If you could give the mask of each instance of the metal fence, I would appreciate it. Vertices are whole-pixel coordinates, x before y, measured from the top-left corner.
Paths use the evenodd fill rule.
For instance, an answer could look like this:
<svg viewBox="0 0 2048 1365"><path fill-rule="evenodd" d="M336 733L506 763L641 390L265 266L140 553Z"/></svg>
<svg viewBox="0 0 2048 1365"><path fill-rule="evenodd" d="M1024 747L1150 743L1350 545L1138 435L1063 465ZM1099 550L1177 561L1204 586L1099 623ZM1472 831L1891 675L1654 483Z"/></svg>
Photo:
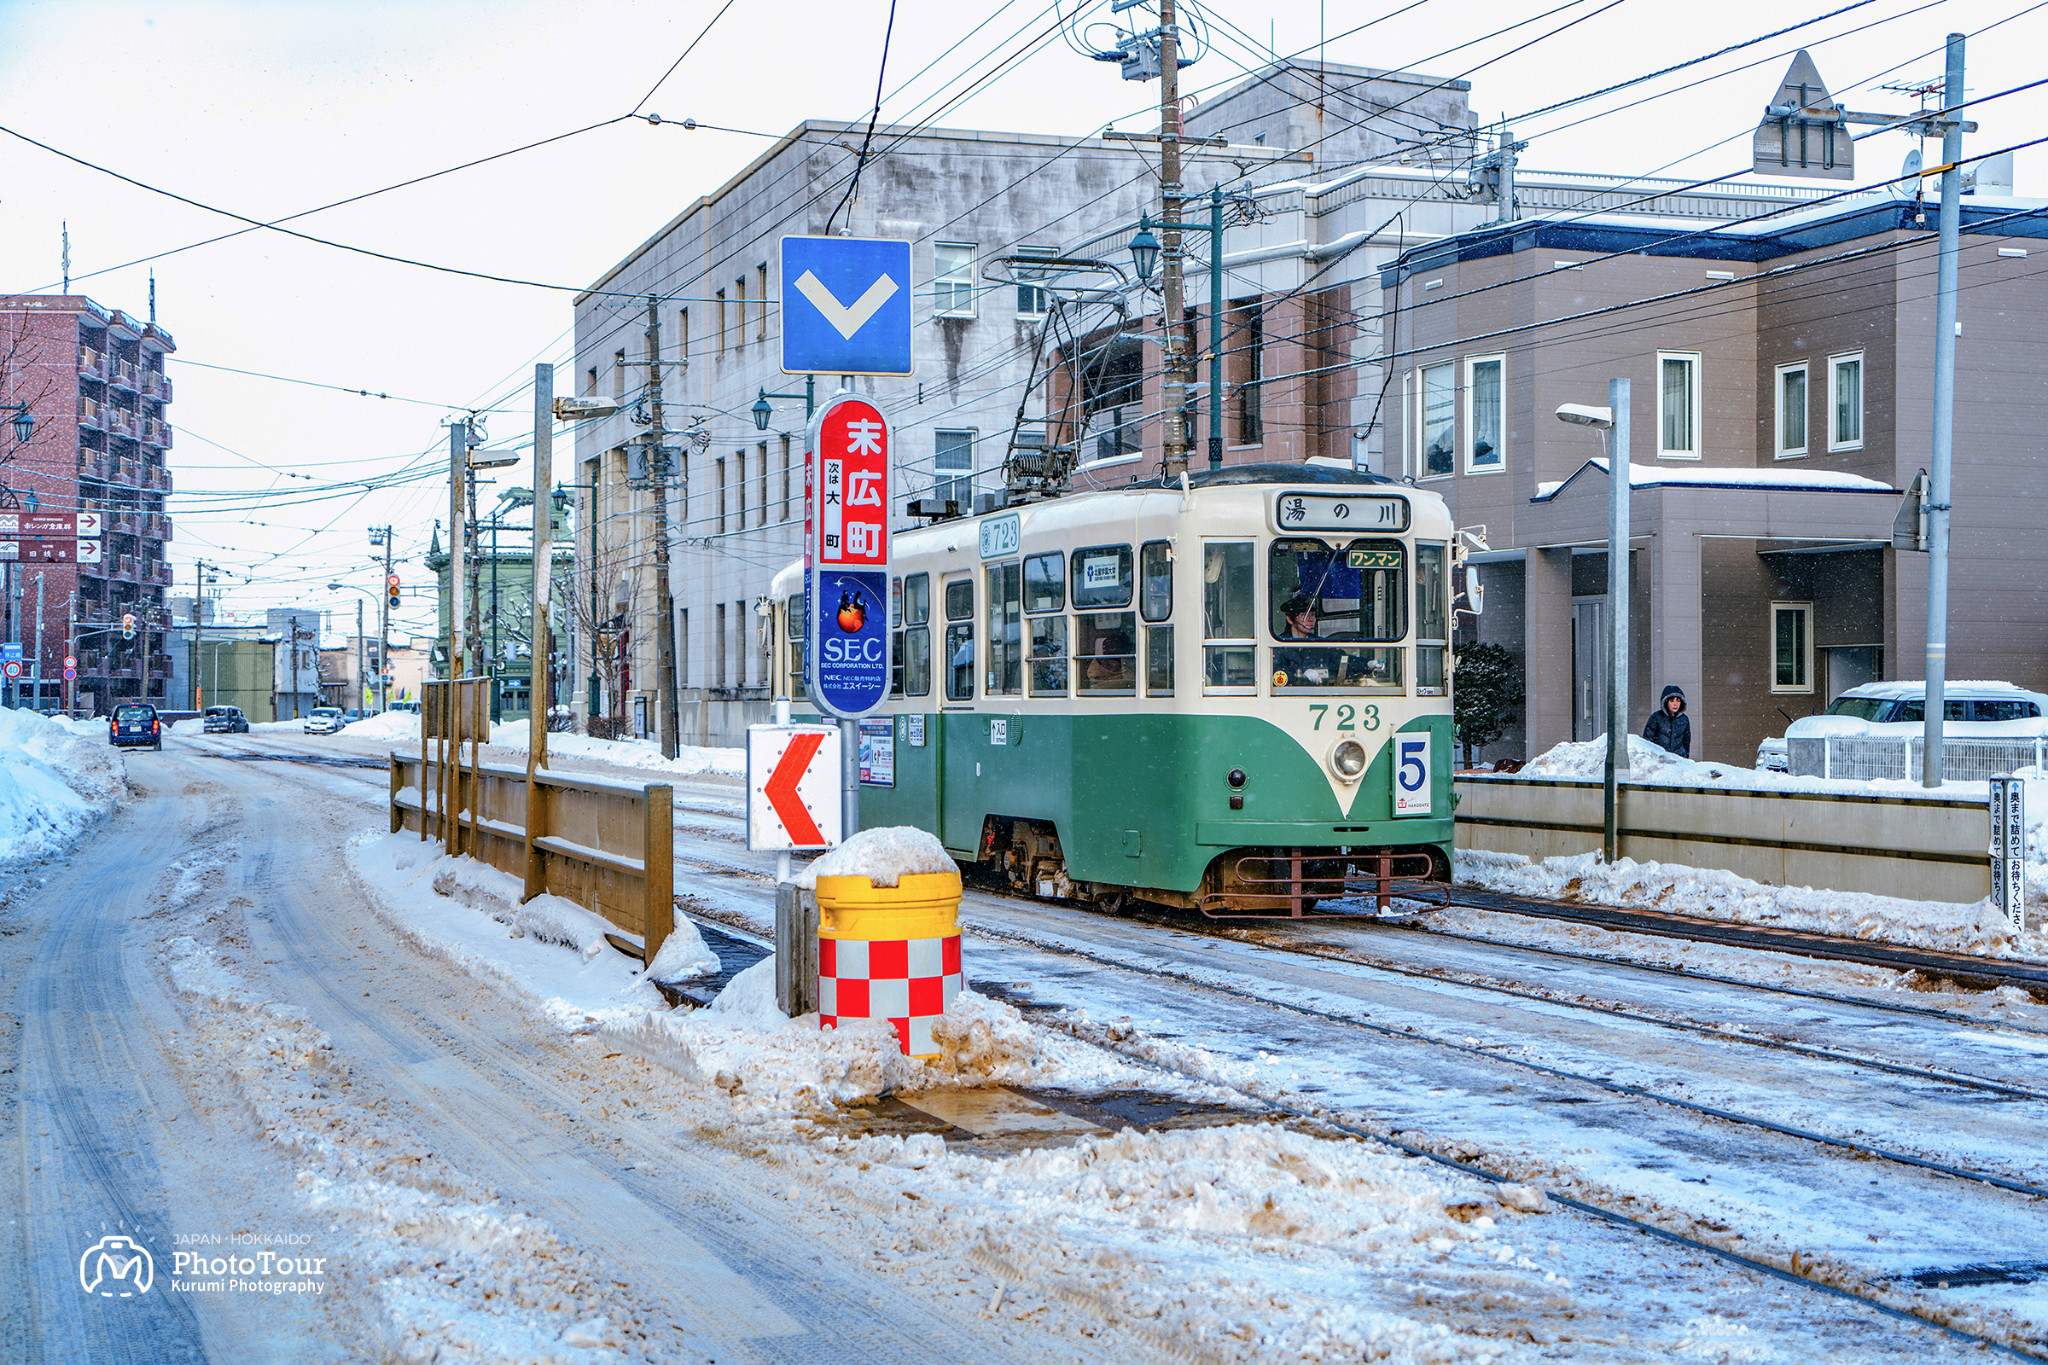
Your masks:
<svg viewBox="0 0 2048 1365"><path fill-rule="evenodd" d="M1855 736L1793 738L1788 741L1789 770L1793 775L1858 780L1922 780L1924 768L1923 738L1916 736L1898 738ZM1942 747L1944 779L1955 781L1983 781L2044 763L2044 737L2018 737L2002 738L1944 738Z"/></svg>

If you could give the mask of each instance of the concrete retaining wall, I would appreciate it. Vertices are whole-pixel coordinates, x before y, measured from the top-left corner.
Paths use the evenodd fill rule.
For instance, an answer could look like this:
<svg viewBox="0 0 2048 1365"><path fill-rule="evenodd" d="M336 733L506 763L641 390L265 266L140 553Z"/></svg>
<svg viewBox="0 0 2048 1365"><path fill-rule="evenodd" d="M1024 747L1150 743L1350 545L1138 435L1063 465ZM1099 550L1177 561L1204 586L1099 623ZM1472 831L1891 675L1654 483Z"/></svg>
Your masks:
<svg viewBox="0 0 2048 1365"><path fill-rule="evenodd" d="M1623 785L1618 800L1621 856L1729 872L1761 883L1871 893L1918 900L1971 903L1990 895L1989 814L1986 804L1955 800L1776 792L1699 787ZM1542 858L1597 852L1603 835L1602 785L1599 781L1504 778L1457 779L1456 847Z"/></svg>

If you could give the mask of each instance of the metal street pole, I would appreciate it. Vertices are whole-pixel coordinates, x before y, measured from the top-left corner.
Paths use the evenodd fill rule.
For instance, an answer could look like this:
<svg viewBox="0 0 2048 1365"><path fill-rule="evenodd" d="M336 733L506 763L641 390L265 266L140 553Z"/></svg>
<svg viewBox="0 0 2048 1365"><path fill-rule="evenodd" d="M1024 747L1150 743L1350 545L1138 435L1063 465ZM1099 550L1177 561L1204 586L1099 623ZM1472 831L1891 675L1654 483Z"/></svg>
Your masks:
<svg viewBox="0 0 2048 1365"><path fill-rule="evenodd" d="M534 402L533 449L533 521L532 542L533 580L530 610L530 707L529 782L535 768L545 768L552 673L552 637L550 599L552 572L552 500L553 366L545 363L535 365L533 390Z"/></svg>
<svg viewBox="0 0 2048 1365"><path fill-rule="evenodd" d="M487 672L491 679L490 702L490 719L494 725L502 720L503 665L499 623L500 605L499 561L498 535L501 518L495 514L490 523L491 537L490 657Z"/></svg>
<svg viewBox="0 0 2048 1365"><path fill-rule="evenodd" d="M388 525L383 528L384 540L384 574L380 591L380 647L378 652L379 682L379 711L389 711L389 680L391 672L389 618L389 607L392 590L390 584L392 565L392 544L393 528Z"/></svg>
<svg viewBox="0 0 2048 1365"><path fill-rule="evenodd" d="M1163 470L1171 476L1185 471L1189 444L1185 407L1188 370L1185 350L1182 241L1179 223L1181 208L1181 122L1178 104L1178 49L1175 0L1160 0L1161 158L1162 203L1161 276L1165 355L1162 376L1163 444ZM1212 270L1220 269L1220 262L1212 262Z"/></svg>
<svg viewBox="0 0 2048 1365"><path fill-rule="evenodd" d="M367 644L364 632L363 601L359 598L356 609L358 650L358 671L356 692L357 708L358 712L366 703L368 698L367 675Z"/></svg>
<svg viewBox="0 0 2048 1365"><path fill-rule="evenodd" d="M66 644L66 658L77 657L77 593L74 589L69 595L67 609ZM75 707L75 678L66 677L63 684L62 696L63 706L67 716ZM67 666L66 674L75 674L76 668Z"/></svg>
<svg viewBox="0 0 2048 1365"><path fill-rule="evenodd" d="M449 567L450 581L448 652L448 678L452 680L463 675L464 549L465 526L464 515L464 498L467 473L466 423L458 421L450 423L450 522L451 534Z"/></svg>
<svg viewBox="0 0 2048 1365"><path fill-rule="evenodd" d="M1942 785L1951 485L1951 459L1953 428L1962 127L1953 107L1964 102L1964 34L1950 33L1947 38L1943 136L1934 354L1935 386L1927 516L1929 564L1926 640L1926 695L1923 725L1923 787L1934 788Z"/></svg>
<svg viewBox="0 0 2048 1365"><path fill-rule="evenodd" d="M1214 185L1210 193L1210 313L1211 361L1209 406L1210 424L1208 443L1209 468L1213 471L1223 468L1223 377L1224 369L1223 346L1223 201L1220 185Z"/></svg>
<svg viewBox="0 0 2048 1365"><path fill-rule="evenodd" d="M1630 380L1623 378L1610 379L1609 406L1611 412L1608 529L1608 602L1610 662L1606 711L1607 747L1603 768L1604 860L1611 865L1619 859L1618 777L1628 773L1629 595L1630 497L1632 489L1630 438Z"/></svg>
<svg viewBox="0 0 2048 1365"><path fill-rule="evenodd" d="M44 616L44 573L39 571L36 576L37 598L33 648L32 674L34 681L34 708L39 712L42 708L42 686L41 671Z"/></svg>
<svg viewBox="0 0 2048 1365"><path fill-rule="evenodd" d="M657 693L660 742L663 756L674 759L679 753L679 686L676 669L674 609L670 589L669 522L667 502L668 472L665 455L658 299L650 296L647 307L648 324L646 338L650 385L649 410L651 418L649 464L655 491L654 555L658 620L657 639Z"/></svg>

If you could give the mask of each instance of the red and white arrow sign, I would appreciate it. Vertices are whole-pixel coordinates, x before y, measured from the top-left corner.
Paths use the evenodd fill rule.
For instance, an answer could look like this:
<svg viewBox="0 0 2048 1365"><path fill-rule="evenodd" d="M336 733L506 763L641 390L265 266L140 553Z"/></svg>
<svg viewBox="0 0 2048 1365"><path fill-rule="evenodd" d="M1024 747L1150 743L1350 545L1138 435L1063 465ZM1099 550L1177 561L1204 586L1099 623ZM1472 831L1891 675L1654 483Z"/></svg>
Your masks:
<svg viewBox="0 0 2048 1365"><path fill-rule="evenodd" d="M748 848L758 850L822 849L838 845L842 837L842 755L838 727L757 725L748 727Z"/></svg>

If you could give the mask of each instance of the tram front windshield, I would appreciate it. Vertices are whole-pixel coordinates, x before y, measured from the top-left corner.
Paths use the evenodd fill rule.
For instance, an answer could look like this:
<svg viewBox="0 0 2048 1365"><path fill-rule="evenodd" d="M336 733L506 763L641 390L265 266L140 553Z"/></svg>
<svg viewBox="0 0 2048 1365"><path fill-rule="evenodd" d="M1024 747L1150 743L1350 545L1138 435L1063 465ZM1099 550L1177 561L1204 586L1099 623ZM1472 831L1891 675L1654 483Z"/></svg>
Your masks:
<svg viewBox="0 0 2048 1365"><path fill-rule="evenodd" d="M1403 686L1402 651L1396 645L1406 636L1407 554L1402 541L1366 537L1336 544L1313 538L1274 539L1269 548L1269 631L1274 642L1272 684L1277 689L1316 688L1366 689L1397 688Z"/></svg>

